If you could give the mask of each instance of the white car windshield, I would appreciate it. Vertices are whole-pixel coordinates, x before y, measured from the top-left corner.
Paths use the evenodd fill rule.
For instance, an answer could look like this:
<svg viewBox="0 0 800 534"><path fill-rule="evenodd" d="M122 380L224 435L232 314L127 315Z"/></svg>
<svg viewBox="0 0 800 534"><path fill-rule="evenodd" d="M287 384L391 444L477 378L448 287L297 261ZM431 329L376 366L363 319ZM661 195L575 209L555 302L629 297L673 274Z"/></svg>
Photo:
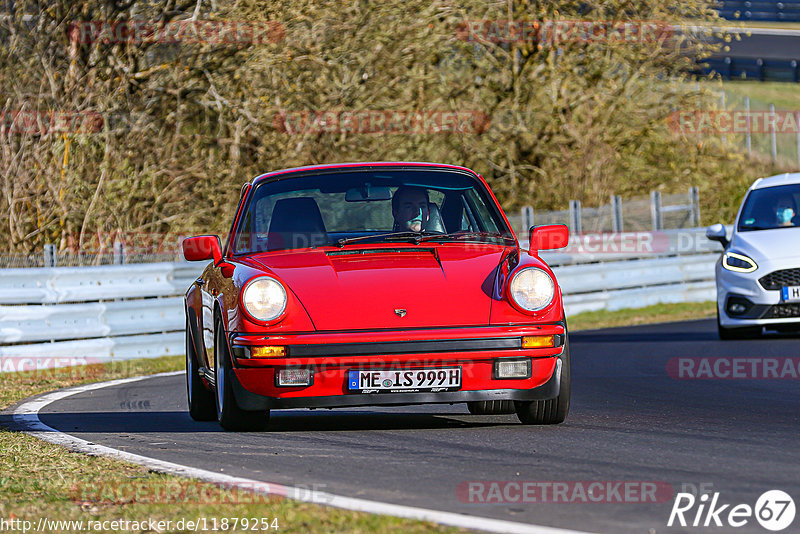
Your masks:
<svg viewBox="0 0 800 534"><path fill-rule="evenodd" d="M752 190L746 199L739 222L738 232L750 231L765 230L800 226L800 216L798 216L798 204L800 204L800 184L787 185L768 187Z"/></svg>

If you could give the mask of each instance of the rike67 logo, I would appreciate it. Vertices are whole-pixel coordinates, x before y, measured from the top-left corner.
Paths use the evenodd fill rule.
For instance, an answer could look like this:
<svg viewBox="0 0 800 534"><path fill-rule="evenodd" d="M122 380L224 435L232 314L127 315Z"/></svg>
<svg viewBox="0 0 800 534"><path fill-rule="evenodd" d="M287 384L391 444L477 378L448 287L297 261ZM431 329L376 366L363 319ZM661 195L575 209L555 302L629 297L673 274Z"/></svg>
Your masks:
<svg viewBox="0 0 800 534"><path fill-rule="evenodd" d="M720 493L716 492L711 495L703 494L697 497L690 493L677 493L667 524L668 528L674 525L698 527L732 527L736 528L746 526L753 518L764 528L771 531L782 531L791 525L795 519L796 509L792 497L782 490L770 490L762 494L757 500L754 507L744 503L733 505L729 503L723 504L720 500Z"/></svg>

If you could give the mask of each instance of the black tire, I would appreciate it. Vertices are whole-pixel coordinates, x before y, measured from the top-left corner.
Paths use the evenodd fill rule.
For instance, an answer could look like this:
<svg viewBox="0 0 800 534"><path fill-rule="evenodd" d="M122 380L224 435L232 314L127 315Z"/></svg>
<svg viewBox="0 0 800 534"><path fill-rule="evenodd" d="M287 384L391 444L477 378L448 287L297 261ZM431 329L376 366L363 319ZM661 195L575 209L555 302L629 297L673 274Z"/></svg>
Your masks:
<svg viewBox="0 0 800 534"><path fill-rule="evenodd" d="M239 408L233 390L232 381L233 370L230 356L221 323L217 321L215 329L215 387L216 413L217 419L222 428L229 431L264 431L269 423L269 410L263 411L247 411Z"/></svg>
<svg viewBox="0 0 800 534"><path fill-rule="evenodd" d="M756 339L761 337L763 329L761 326L733 328L726 328L721 325L719 311L717 311L717 325L719 338L722 340L733 340Z"/></svg>
<svg viewBox="0 0 800 534"><path fill-rule="evenodd" d="M467 402L467 406L470 413L476 415L494 415L511 414L515 413L515 409L514 402L509 400L494 400L490 401L473 401Z"/></svg>
<svg viewBox="0 0 800 534"><path fill-rule="evenodd" d="M515 401L516 414L523 424L532 425L541 425L558 424L565 421L569 412L571 381L569 344L567 339L562 353L559 357L561 361L561 375L559 395L555 398L546 400L526 401Z"/></svg>
<svg viewBox="0 0 800 534"><path fill-rule="evenodd" d="M199 375L199 366L193 344L191 340L190 325L187 317L185 336L186 340L186 368L187 400L189 408L189 413L193 420L198 421L215 421L217 417L216 405L213 392L206 388Z"/></svg>

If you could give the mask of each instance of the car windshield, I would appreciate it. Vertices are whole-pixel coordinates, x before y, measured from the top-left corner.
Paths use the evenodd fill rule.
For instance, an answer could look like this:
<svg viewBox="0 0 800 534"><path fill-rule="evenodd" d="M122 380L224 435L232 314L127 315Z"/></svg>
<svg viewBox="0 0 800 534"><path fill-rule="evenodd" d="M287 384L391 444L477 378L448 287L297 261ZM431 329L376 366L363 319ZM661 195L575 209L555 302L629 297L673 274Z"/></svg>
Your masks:
<svg viewBox="0 0 800 534"><path fill-rule="evenodd" d="M513 242L513 236L491 195L481 181L466 172L434 169L402 170L372 168L363 170L350 170L292 177L257 184L241 216L232 247L234 255L258 252L324 246L346 246L357 243L444 241L501 243Z"/></svg>
<svg viewBox="0 0 800 534"><path fill-rule="evenodd" d="M800 184L790 184L792 185L775 186L752 190L746 199L739 222L738 232L774 229L800 226L800 216L798 216L798 204L800 204Z"/></svg>

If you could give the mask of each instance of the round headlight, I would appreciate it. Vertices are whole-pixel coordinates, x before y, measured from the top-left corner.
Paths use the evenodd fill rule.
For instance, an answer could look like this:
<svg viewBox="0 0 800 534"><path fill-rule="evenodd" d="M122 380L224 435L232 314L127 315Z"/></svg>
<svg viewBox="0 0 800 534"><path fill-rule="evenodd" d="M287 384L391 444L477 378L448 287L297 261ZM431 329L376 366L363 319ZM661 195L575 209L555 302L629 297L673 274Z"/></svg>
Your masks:
<svg viewBox="0 0 800 534"><path fill-rule="evenodd" d="M259 277L247 283L242 294L242 301L248 313L256 319L262 321L267 322L275 319L281 315L286 307L287 299L287 295L285 289L277 280L267 277Z"/></svg>
<svg viewBox="0 0 800 534"><path fill-rule="evenodd" d="M515 274L511 280L509 290L511 296L518 305L524 309L530 311L537 311L543 309L551 303L555 294L555 285L553 279L544 271L540 269L531 267L522 269Z"/></svg>

